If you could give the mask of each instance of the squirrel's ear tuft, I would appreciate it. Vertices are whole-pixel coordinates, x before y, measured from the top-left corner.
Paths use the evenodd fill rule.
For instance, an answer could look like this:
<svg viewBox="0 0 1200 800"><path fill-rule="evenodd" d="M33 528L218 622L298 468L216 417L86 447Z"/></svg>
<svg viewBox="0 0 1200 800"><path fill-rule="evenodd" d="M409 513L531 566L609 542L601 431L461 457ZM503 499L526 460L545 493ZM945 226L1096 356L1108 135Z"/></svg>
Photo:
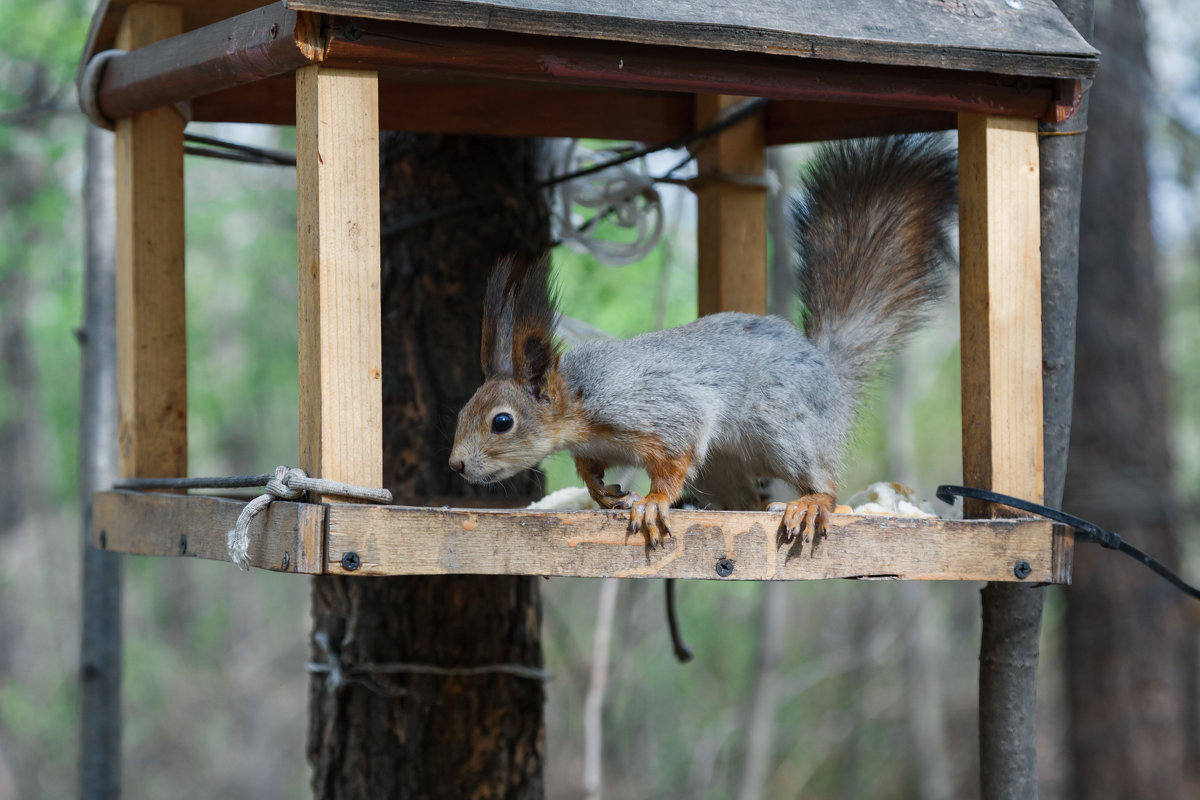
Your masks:
<svg viewBox="0 0 1200 800"><path fill-rule="evenodd" d="M552 335L558 313L551 284L549 256L533 262L508 257L498 263L489 281L484 304L481 364L485 375L489 377L508 375L527 383L534 395L540 399L550 372L557 365L558 351Z"/></svg>
<svg viewBox="0 0 1200 800"><path fill-rule="evenodd" d="M536 399L542 400L550 372L557 366L559 352L552 336L557 316L555 297L550 275L550 260L547 254L537 262L529 264L515 285L512 297L513 309L512 359L515 377L526 383Z"/></svg>
<svg viewBox="0 0 1200 800"><path fill-rule="evenodd" d="M499 261L491 274L486 290L482 318L481 365L484 374L489 377L499 374L513 374L512 359L513 306L510 285L513 275L514 259L510 256Z"/></svg>

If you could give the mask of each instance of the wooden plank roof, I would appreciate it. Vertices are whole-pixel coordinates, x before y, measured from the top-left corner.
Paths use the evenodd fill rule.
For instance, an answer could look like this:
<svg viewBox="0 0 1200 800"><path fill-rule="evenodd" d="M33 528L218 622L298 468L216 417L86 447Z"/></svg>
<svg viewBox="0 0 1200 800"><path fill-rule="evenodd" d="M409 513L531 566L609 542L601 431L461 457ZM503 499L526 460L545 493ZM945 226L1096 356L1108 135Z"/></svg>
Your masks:
<svg viewBox="0 0 1200 800"><path fill-rule="evenodd" d="M837 61L968 70L1045 77L1087 77L1094 73L1098 53L1071 26L1051 0L728 0L719 3L708 0L450 0L280 0L288 9L372 20L388 20L450 28L466 28L526 34L781 55ZM185 31L194 29L264 5L256 0L163 0L183 7ZM97 51L111 47L119 21L130 0L104 0L98 8L84 55L84 63Z"/></svg>
<svg viewBox="0 0 1200 800"><path fill-rule="evenodd" d="M192 119L293 124L295 107L290 74L307 64L379 70L383 127L425 132L562 135L669 140L692 128L696 92L772 98L766 134L770 143L948 128L962 111L1062 121L1079 106L1082 80L1093 75L1099 57L1049 0L726 0L611 0L591 5L573 0L300 0L162 0L183 8L183 34L106 62L95 105L111 120L165 105L190 101ZM101 0L80 66L111 46L129 0Z"/></svg>
<svg viewBox="0 0 1200 800"><path fill-rule="evenodd" d="M608 0L597 2L567 0L287 0L289 9L443 26L477 28L518 33L579 38L898 65L979 70L1051 77L1076 77L1093 71L1096 52L1075 30L1050 0L941 0Z"/></svg>

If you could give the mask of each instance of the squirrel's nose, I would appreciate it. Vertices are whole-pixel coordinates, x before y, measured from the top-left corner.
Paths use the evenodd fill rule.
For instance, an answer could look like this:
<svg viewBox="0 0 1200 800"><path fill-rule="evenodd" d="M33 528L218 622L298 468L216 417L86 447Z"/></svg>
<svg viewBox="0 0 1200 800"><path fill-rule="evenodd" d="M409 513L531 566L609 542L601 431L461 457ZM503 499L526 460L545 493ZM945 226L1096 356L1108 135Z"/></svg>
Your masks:
<svg viewBox="0 0 1200 800"><path fill-rule="evenodd" d="M456 460L451 460L450 465L451 469L460 475L464 473L465 469L465 465L463 460L458 459Z"/></svg>

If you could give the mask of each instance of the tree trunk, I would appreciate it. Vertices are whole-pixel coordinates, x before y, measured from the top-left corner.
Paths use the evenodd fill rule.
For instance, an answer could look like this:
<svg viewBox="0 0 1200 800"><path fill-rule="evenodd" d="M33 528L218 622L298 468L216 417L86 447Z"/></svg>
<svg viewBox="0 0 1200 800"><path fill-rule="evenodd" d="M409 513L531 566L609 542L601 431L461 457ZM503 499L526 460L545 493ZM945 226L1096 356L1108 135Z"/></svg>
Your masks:
<svg viewBox="0 0 1200 800"><path fill-rule="evenodd" d="M536 579L492 576L448 576L363 579L329 577L314 580L313 605L314 660L338 671L317 673L311 685L309 752L316 798L535 798L543 796L544 688L540 678L513 675L508 666L541 667L539 592ZM539 256L549 244L548 215L539 199L513 190L534 180L538 147L529 140L390 134L381 139L384 456L384 479L398 499L479 492L451 472L447 465L456 413L483 380L479 363L481 306L487 275L498 258L511 253ZM405 221L453 204L508 192L502 202L405 228ZM495 494L531 494L540 486L537 477L519 476ZM434 675L395 666L432 665L450 670L480 667L484 670Z"/></svg>
<svg viewBox="0 0 1200 800"><path fill-rule="evenodd" d="M1169 453L1166 373L1161 348L1162 308L1151 222L1142 99L1149 84L1143 16L1136 0L1114 0L1096 16L1096 41L1104 55L1091 97L1091 124L1084 170L1081 251L1085 272L1080 284L1074 423L1065 507L1118 533L1177 570L1179 558ZM1195 742L1197 624L1182 594L1131 561L1086 544L1076 549L1074 585L1068 593L1067 638L1074 796L1080 798L1180 798L1200 795L1200 756Z"/></svg>
<svg viewBox="0 0 1200 800"><path fill-rule="evenodd" d="M88 125L86 149L85 208L85 316L80 337L82 356L79 475L83 541L81 652L80 667L79 797L91 800L115 800L120 796L121 760L121 622L122 556L91 546L92 492L111 487L118 474L115 247L114 170L114 146L112 133Z"/></svg>

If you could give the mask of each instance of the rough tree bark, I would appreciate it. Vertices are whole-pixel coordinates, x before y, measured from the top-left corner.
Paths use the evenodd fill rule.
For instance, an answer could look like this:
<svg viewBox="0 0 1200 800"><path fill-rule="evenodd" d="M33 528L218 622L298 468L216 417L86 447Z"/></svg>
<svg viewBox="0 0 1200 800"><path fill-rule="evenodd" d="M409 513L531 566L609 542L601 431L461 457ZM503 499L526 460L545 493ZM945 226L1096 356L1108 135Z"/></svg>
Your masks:
<svg viewBox="0 0 1200 800"><path fill-rule="evenodd" d="M314 660L337 659L343 681L318 673L311 684L309 750L316 798L535 798L543 796L544 688L539 680L494 671L466 676L371 672L371 664L419 663L453 668L498 665L541 666L539 591L535 579L489 576L451 576L372 579L321 578L313 582ZM472 489L447 467L456 413L479 384L480 311L486 277L497 258L512 253L538 257L549 242L548 215L538 198L512 191L533 181L537 160L537 144L528 140L388 134L381 139L384 444L384 480L399 499L469 493ZM405 229L405 220L461 201L508 192L503 202ZM536 492L536 478L515 478L500 494Z"/></svg>
<svg viewBox="0 0 1200 800"><path fill-rule="evenodd" d="M1174 498L1171 487L1166 374L1161 348L1162 305L1151 226L1143 98L1149 85L1144 20L1137 0L1113 0L1096 17L1096 41L1104 55L1091 97L1091 123L1084 173L1077 362L1074 422L1065 507L1115 531L1176 569L1179 561ZM1198 625L1185 597L1131 561L1088 545L1077 548L1073 585L1067 595L1067 655L1074 798L1107 799L1200 797L1200 752L1196 740L1196 652Z"/></svg>

